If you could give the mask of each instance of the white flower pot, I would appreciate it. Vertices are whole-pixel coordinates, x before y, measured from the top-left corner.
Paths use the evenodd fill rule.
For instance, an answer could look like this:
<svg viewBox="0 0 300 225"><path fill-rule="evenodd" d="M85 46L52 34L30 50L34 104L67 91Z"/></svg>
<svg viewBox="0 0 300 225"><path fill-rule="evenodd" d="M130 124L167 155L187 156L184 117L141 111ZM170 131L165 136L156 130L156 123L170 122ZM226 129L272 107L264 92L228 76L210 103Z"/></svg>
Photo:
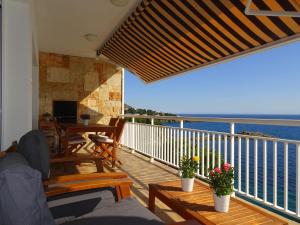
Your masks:
<svg viewBox="0 0 300 225"><path fill-rule="evenodd" d="M84 125L88 125L89 124L89 120L83 120L83 123Z"/></svg>
<svg viewBox="0 0 300 225"><path fill-rule="evenodd" d="M193 190L194 178L181 178L181 182L182 190L186 192L192 192Z"/></svg>
<svg viewBox="0 0 300 225"><path fill-rule="evenodd" d="M230 200L230 195L226 195L218 197L215 193L214 196L214 202L215 210L219 212L228 212L229 208Z"/></svg>

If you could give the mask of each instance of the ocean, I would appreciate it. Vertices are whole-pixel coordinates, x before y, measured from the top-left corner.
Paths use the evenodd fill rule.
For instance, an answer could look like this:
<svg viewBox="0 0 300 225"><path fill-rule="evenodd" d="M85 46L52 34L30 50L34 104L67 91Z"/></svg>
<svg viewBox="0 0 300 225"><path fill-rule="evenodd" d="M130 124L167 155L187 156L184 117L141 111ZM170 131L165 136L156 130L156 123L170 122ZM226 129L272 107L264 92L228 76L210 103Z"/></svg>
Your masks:
<svg viewBox="0 0 300 225"><path fill-rule="evenodd" d="M243 131L258 132L280 138L294 140L300 140L300 127L282 126L259 125L249 124L235 124L235 132L238 133ZM295 212L296 204L296 145L289 145L288 158L288 209ZM300 120L300 115L264 115L242 114L181 114L178 116L197 117L242 118L276 119L291 119ZM283 207L284 203L284 146L282 143L278 143L277 158L277 171L278 175L277 180L277 205ZM267 200L273 203L273 143L268 141L267 152ZM212 131L227 132L229 133L230 125L226 123L196 122L185 122L183 127L188 128ZM260 140L258 143L258 197L263 199L263 144ZM252 196L254 193L254 154L253 141L250 140L249 163L249 192ZM245 186L246 181L245 178L246 171L245 166L246 164L245 149L244 143L242 143L242 152L241 163L242 167L241 172L241 181L242 191L246 191ZM174 122L172 123L164 123L165 126L179 127L179 123ZM237 156L234 164L237 166ZM237 189L237 182L235 182L235 186ZM229 150L229 144L228 146L228 152Z"/></svg>

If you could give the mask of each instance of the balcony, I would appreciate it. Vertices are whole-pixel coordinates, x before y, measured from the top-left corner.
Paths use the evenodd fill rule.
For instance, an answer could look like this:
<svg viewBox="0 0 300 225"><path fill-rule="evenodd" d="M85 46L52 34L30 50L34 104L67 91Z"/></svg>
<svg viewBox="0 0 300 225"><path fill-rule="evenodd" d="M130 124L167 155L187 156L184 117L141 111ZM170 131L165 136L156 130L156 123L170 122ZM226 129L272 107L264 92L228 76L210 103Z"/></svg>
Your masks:
<svg viewBox="0 0 300 225"><path fill-rule="evenodd" d="M235 177L234 184L235 196L255 205L259 208L273 214L281 216L291 224L299 223L299 171L300 163L299 159L300 141L270 137L240 134L236 133L236 127L241 124L247 124L266 125L278 127L288 126L299 128L300 120L278 120L231 118L211 118L165 117L133 115L124 115L132 122L127 122L122 136L121 143L118 153L118 157L123 164L115 169L106 166L106 171L122 171L128 174L133 181L132 194L147 208L149 195L148 190L148 184L175 180L179 178L178 170L180 157L184 155L192 156L196 155L200 156L200 168L196 176L205 183L207 176L208 168L213 168L224 162L228 162L235 166ZM195 122L228 123L229 132L221 132L184 128L191 121ZM184 220L177 214L161 202L157 200L155 213L167 224ZM88 173L95 172L95 166L91 164L76 165L76 170L68 172ZM161 125L153 125L158 120L169 120L174 121L173 126ZM136 123L137 118L149 119L150 124ZM88 143L87 148L91 147Z"/></svg>
<svg viewBox="0 0 300 225"><path fill-rule="evenodd" d="M299 221L300 171L300 141L270 137L239 134L235 134L235 124L255 124L277 126L300 126L300 120L280 120L246 119L202 118L164 117L155 117L135 115L125 115L133 121L127 123L123 135L121 143L127 150L138 153L136 157L127 153L128 151L120 151L121 160L125 162L123 169L130 174L139 185L144 186L145 183L156 182L167 179L175 179L178 174L179 162L181 155L187 155L192 156L196 155L200 156L200 168L197 173L197 177L202 180L207 179L208 169L219 165L223 162L230 162L235 168L235 178L234 185L235 195L239 197L278 214L293 220ZM190 122L195 121L219 123L228 123L229 132L219 132L184 128L184 122ZM174 126L154 125L154 120L175 120ZM136 118L150 119L151 124L135 123ZM155 166L171 169L173 174L166 173L165 170L159 169ZM146 164L145 160L151 162ZM140 188L134 193L139 192Z"/></svg>
<svg viewBox="0 0 300 225"><path fill-rule="evenodd" d="M38 128L38 121L46 112L55 115L54 102L59 101L73 102L78 107L72 112L73 122L81 122L79 118L80 114L91 114L92 123L108 123L110 118L122 115L124 110L124 69L130 71L146 83L157 81L197 69L204 68L284 44L300 40L299 4L295 0L279 1L170 1L141 0L127 1L91 1L85 4L79 1L22 1L3 0L1 6L3 32L2 36L1 113L1 149L7 149L29 131ZM146 206L148 201L148 184L169 180L178 179L178 168L180 159L183 155L200 156L201 166L195 175L205 183L209 169L219 165L223 162L228 162L234 166L235 170L234 188L236 196L293 221L300 222L300 137L289 139L236 133L236 124L255 124L275 126L289 126L300 127L300 120L277 120L206 118L152 117L133 115L125 115L129 119L122 137L119 157L123 164L119 169L129 174L134 181L133 192ZM212 129L191 129L186 126L186 122L204 122L228 124L228 131L219 131ZM158 202L158 215L167 223L182 219L174 212ZM87 173L95 171L94 166L82 164L74 172ZM169 124L155 125L155 120L170 120L176 122ZM149 119L150 124L136 123L137 118Z"/></svg>

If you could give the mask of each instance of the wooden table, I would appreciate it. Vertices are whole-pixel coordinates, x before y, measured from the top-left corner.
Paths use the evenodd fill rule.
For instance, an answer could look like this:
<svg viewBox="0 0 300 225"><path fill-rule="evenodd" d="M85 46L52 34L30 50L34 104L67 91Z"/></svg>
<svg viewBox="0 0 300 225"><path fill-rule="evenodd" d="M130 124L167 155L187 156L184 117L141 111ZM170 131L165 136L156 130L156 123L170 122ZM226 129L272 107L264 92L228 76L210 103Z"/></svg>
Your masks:
<svg viewBox="0 0 300 225"><path fill-rule="evenodd" d="M99 133L104 132L108 132L113 134L113 140L112 159L112 166L114 167L117 159L116 154L117 146L115 134L116 132L116 126L112 126L101 124L91 124L85 125L81 123L71 124L73 123L62 123L61 125L60 123L61 130L62 128L65 132L66 137L67 136L71 134L77 133L94 132Z"/></svg>
<svg viewBox="0 0 300 225"><path fill-rule="evenodd" d="M288 223L273 215L257 207L235 198L231 198L229 212L227 213L215 212L212 193L208 186L204 185L199 181L195 181L193 192L183 192L181 189L180 179L175 181L167 182L156 184L149 184L149 208L153 213L155 209L155 199L156 197L185 219L193 219L203 224L213 225L214 224L244 224L288 224Z"/></svg>

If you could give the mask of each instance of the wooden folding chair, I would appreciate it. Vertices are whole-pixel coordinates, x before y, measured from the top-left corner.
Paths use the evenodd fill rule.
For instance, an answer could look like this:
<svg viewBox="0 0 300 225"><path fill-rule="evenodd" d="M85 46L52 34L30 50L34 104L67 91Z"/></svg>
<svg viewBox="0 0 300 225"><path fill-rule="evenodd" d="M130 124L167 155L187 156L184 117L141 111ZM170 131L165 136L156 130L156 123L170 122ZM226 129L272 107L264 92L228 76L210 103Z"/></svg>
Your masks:
<svg viewBox="0 0 300 225"><path fill-rule="evenodd" d="M112 149L114 146L114 141L112 137L113 134L109 135L111 136L101 136L97 135L92 138L91 139L92 143L93 141L95 145L95 149L94 152L97 157L101 158L104 163L107 162L113 158ZM118 147L121 136L125 125L126 121L125 119L119 119L116 125L117 128L116 131L115 135L116 147ZM118 160L116 161L120 164L122 164L120 160Z"/></svg>
<svg viewBox="0 0 300 225"><path fill-rule="evenodd" d="M92 142L94 142L93 140L98 137L102 137L106 138L109 137L107 138L112 138L113 134L112 132L107 132L103 134L97 134L99 133L93 134L89 134L88 137L91 141L92 139ZM110 120L109 124L107 125L112 126L116 126L119 120L119 118L117 117L112 117ZM95 147L96 149L96 146Z"/></svg>
<svg viewBox="0 0 300 225"><path fill-rule="evenodd" d="M54 123L56 131L59 137L59 150L61 150L63 154L63 155L68 156L72 154L73 153L77 153L86 143L86 139L81 136L83 135L76 133L77 134L72 134L67 136L62 130L56 120L55 119Z"/></svg>

